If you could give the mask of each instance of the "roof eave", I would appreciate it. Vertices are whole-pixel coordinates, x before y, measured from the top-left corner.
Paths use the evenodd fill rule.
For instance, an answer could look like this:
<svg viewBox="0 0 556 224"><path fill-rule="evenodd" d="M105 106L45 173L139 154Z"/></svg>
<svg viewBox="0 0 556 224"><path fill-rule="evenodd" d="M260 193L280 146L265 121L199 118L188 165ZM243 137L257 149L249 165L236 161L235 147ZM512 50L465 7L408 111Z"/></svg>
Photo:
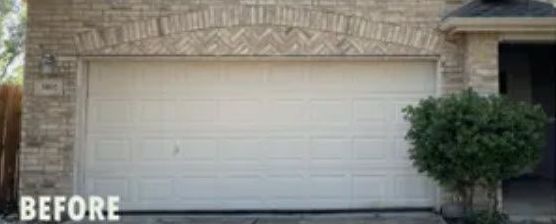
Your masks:
<svg viewBox="0 0 556 224"><path fill-rule="evenodd" d="M448 17L440 24L440 29L450 35L461 33L478 32L533 32L537 33L542 32L556 32L556 17Z"/></svg>

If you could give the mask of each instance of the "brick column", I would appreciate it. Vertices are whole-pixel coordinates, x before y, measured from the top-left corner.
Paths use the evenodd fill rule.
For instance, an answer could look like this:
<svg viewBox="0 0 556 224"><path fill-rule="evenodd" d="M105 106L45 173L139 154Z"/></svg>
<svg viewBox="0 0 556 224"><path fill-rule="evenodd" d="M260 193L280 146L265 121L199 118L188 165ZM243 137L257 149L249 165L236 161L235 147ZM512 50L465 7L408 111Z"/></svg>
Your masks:
<svg viewBox="0 0 556 224"><path fill-rule="evenodd" d="M465 33L464 56L464 84L466 88L472 88L481 94L499 94L499 63L498 52L499 36L495 33ZM488 202L485 189L477 187L475 194L475 207L481 209L487 208L489 202Z"/></svg>
<svg viewBox="0 0 556 224"><path fill-rule="evenodd" d="M470 33L466 35L465 54L465 82L467 87L470 87L479 92L485 94L495 94L499 93L498 82L498 35L491 33Z"/></svg>

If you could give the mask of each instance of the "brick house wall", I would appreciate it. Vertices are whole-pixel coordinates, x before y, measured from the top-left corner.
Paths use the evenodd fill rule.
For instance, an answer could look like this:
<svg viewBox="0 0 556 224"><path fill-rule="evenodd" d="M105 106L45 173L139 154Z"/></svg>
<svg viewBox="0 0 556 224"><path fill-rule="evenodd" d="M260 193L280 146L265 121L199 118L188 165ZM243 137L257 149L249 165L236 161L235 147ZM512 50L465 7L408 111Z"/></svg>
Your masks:
<svg viewBox="0 0 556 224"><path fill-rule="evenodd" d="M446 36L437 29L444 14L462 2L450 0L259 0L28 0L28 38L26 44L26 55L23 127L21 154L20 194L70 194L74 192L74 150L76 142L77 117L78 65L83 56L205 56L218 55L241 56L333 56L344 57L365 56L380 57L387 56L438 57L441 77L441 93L447 93L459 90L467 86L473 86L485 92L495 92L498 88L492 78L497 75L496 48L492 43L497 35L479 35L470 39L463 36ZM55 74L47 77L40 75L39 68L40 56L47 53L57 56L59 69ZM37 85L45 80L58 81L63 86L60 94L43 94Z"/></svg>

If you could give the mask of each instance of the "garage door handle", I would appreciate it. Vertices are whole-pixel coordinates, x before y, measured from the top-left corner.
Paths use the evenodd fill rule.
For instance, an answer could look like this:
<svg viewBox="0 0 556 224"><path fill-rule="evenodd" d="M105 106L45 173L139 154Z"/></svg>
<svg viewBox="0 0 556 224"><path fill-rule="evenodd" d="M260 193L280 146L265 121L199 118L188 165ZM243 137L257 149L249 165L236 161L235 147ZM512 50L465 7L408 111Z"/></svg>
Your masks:
<svg viewBox="0 0 556 224"><path fill-rule="evenodd" d="M174 145L173 155L175 155L179 154L180 151L179 142L176 142Z"/></svg>

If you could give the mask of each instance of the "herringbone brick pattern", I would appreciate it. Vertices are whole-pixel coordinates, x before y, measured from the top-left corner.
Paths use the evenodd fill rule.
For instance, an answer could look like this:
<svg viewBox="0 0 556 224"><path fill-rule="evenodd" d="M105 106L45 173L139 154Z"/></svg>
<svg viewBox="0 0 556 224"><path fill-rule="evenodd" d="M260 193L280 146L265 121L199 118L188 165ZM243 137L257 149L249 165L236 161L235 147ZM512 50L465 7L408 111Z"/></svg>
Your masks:
<svg viewBox="0 0 556 224"><path fill-rule="evenodd" d="M296 28L274 27L243 27L241 28L223 28L201 31L183 33L160 38L152 38L140 41L129 42L100 50L96 53L106 55L222 55L371 55L434 54L432 50L421 49L404 45L373 40L352 37L335 33L303 30Z"/></svg>
<svg viewBox="0 0 556 224"><path fill-rule="evenodd" d="M365 18L337 13L304 8L293 8L281 6L242 6L240 7L223 7L211 8L175 15L158 17L154 19L129 23L116 27L88 31L75 36L76 44L81 54L95 55L100 54L155 54L188 55L192 54L219 55L226 54L249 55L312 55L335 54L341 55L374 54L437 54L442 42L441 35L434 30L412 27L406 24L394 24L372 21Z"/></svg>

